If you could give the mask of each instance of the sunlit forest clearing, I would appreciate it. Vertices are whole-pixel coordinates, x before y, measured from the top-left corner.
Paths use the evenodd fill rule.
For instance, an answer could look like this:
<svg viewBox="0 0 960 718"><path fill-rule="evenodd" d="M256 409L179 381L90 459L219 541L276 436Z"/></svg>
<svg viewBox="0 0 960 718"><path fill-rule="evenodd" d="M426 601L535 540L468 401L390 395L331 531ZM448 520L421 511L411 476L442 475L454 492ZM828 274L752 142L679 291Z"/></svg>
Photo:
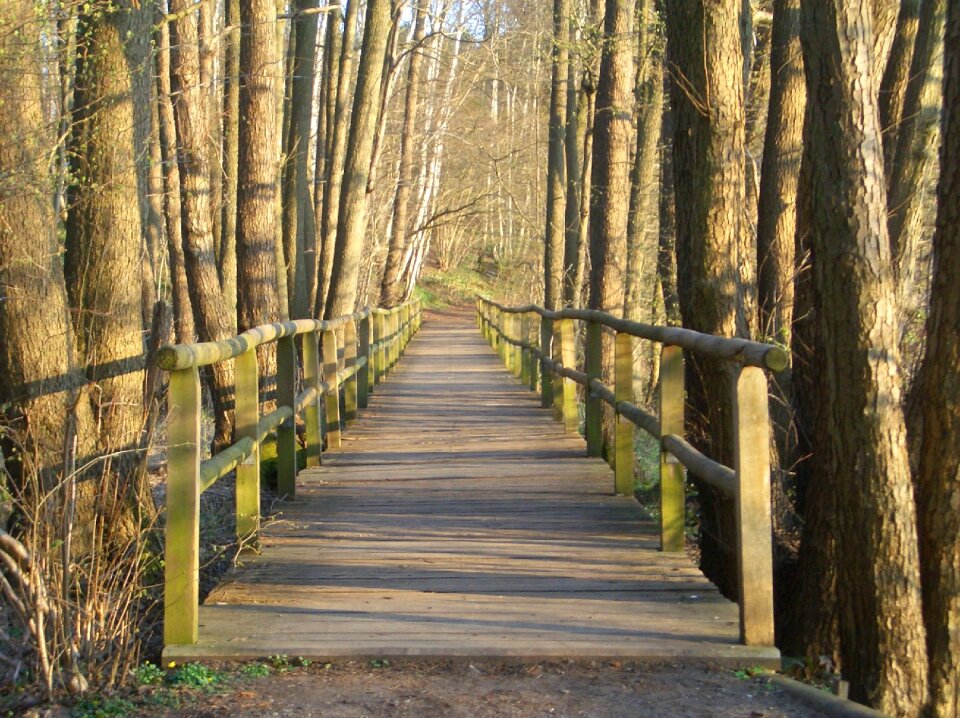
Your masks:
<svg viewBox="0 0 960 718"><path fill-rule="evenodd" d="M297 469L316 470L402 363L422 324L472 321L519 380L616 472L613 494L630 495L661 524L662 550L686 551L722 595L741 606L741 643L779 648L785 670L892 716L960 717L960 0L136 0L0 0L0 680L0 706L16 714L42 702L79 706L178 680L185 668L157 668L164 646L197 643L197 607L243 551L257 552L262 531L297 493ZM760 556L771 635L748 632L750 557ZM761 387L756 433L744 433L748 376ZM760 457L758 492L746 489L747 456ZM762 540L743 539L761 515ZM763 510L742 515L759 495Z"/></svg>

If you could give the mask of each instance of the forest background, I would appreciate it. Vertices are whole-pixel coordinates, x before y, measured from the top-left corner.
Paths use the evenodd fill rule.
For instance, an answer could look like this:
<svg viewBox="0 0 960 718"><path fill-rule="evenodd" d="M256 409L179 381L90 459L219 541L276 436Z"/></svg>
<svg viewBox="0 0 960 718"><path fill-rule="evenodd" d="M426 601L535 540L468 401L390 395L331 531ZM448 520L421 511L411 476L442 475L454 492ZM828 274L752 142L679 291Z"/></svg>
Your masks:
<svg viewBox="0 0 960 718"><path fill-rule="evenodd" d="M388 307L414 295L490 293L502 302L591 307L643 321L775 342L791 349L792 366L774 379L772 396L778 644L848 676L854 697L896 715L956 716L960 699L959 331L960 141L957 136L960 6L958 0L635 0L516 0L368 0L322 5L316 0L5 0L0 6L0 392L5 529L0 535L9 623L0 664L54 693L123 683L143 644L150 583L161 562L153 529L161 525L147 459L163 441L162 377L151 360L162 343L218 340L258 324L289 318L338 316L368 304ZM729 596L736 593L732 507L691 475L690 506L701 567ZM732 463L725 367L689 362L688 434L718 460ZM232 367L223 363L205 375L214 450L232 442ZM635 361L637 397L651 403L659 377L655 353L641 347ZM266 403L276 359L262 355Z"/></svg>

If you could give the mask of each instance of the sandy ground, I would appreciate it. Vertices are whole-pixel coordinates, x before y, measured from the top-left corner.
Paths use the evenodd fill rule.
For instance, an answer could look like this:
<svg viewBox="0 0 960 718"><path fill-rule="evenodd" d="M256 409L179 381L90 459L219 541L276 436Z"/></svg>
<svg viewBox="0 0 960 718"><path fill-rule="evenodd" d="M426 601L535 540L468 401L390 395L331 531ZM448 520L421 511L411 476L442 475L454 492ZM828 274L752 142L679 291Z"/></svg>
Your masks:
<svg viewBox="0 0 960 718"><path fill-rule="evenodd" d="M161 707L145 693L143 716L227 717L321 716L325 718L398 717L434 718L447 717L460 718L558 716L601 718L656 716L698 717L807 718L821 714L758 678L738 677L731 669L666 665L640 665L611 662L564 662L545 664L506 664L413 662L375 667L367 664L319 664L258 678L246 678L217 693L187 692L166 696L167 707Z"/></svg>

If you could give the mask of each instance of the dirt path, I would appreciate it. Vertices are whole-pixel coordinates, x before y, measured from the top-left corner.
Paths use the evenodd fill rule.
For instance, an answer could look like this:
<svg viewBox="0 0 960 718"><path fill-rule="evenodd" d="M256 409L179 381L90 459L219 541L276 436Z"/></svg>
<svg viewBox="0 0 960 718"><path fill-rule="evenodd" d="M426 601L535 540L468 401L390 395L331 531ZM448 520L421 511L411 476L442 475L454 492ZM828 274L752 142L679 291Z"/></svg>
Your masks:
<svg viewBox="0 0 960 718"><path fill-rule="evenodd" d="M361 718L372 717L460 718L558 716L600 718L656 716L685 718L692 717L811 718L820 714L760 679L739 676L729 669L668 665L642 665L614 662L564 662L533 664L408 662L384 665L378 661L368 663L320 664L277 672L262 677L225 680L214 692L162 689L141 694L137 714L146 716L227 717L286 717Z"/></svg>

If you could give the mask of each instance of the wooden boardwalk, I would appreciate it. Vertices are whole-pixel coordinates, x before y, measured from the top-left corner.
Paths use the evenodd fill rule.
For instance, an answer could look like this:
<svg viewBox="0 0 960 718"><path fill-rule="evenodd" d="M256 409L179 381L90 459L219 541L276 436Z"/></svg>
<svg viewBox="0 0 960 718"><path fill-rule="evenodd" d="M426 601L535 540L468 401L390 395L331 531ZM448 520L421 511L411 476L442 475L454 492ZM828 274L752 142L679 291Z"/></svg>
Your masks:
<svg viewBox="0 0 960 718"><path fill-rule="evenodd" d="M393 375L377 389L359 422L344 434L343 450L324 454L324 467L300 472L298 499L281 506L282 516L264 529L262 555L248 559L209 595L200 611L200 641L194 646L167 646L164 659L265 657L276 654L314 658L428 656L572 657L613 657L650 660L706 660L739 664L778 663L777 649L738 646L738 613L684 556L658 552L655 525L632 498L612 497L613 475L603 460L586 458L582 438L566 435L534 395L511 378L479 335L472 313L428 319Z"/></svg>

